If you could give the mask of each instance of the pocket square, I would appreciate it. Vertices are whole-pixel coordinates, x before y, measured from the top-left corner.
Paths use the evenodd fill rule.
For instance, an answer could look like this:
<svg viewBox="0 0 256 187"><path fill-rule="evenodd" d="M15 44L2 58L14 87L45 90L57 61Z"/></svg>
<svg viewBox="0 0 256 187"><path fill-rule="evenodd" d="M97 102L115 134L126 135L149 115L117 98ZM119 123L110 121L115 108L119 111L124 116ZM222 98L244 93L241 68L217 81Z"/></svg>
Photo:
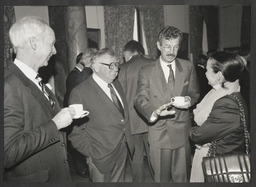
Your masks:
<svg viewBox="0 0 256 187"><path fill-rule="evenodd" d="M188 85L189 83L189 81L186 81L184 84L184 86Z"/></svg>

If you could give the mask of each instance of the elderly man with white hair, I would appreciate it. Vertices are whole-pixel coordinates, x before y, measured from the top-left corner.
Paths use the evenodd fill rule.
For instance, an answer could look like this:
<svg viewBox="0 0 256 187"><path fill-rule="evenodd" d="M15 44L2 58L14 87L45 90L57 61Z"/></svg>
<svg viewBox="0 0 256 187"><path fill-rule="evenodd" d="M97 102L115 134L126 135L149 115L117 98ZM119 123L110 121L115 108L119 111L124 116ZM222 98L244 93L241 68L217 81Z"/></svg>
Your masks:
<svg viewBox="0 0 256 187"><path fill-rule="evenodd" d="M40 67L47 66L49 58L57 52L54 46L55 40L55 36L54 32L48 25L38 18L27 16L16 22L11 28L9 32L10 38L16 54L16 59L9 66L5 75L4 88L4 181L11 181L34 182L48 182L71 181L69 166L67 161L66 140L65 135L61 129L70 125L73 120L75 113L74 109L70 108L66 108L60 109L55 96L51 90L41 82L37 72Z"/></svg>

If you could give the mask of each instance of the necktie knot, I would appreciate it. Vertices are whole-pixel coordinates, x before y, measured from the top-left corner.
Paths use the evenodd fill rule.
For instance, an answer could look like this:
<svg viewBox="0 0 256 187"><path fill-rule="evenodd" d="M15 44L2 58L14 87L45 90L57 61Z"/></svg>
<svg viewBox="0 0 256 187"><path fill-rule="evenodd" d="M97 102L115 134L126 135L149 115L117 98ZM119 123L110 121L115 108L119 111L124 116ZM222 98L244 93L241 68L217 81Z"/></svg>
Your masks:
<svg viewBox="0 0 256 187"><path fill-rule="evenodd" d="M46 89L46 85L43 83L42 79L39 75L38 73L35 79L39 82L38 83L41 88L41 90L48 100L49 100L52 107L53 108L55 104L55 101L54 100L47 91Z"/></svg>

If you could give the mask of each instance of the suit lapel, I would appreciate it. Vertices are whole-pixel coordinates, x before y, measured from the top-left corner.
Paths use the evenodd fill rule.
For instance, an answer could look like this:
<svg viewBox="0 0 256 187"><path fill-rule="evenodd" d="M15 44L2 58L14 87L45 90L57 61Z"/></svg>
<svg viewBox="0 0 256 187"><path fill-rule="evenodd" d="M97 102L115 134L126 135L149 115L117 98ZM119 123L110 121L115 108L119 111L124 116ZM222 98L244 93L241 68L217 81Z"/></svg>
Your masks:
<svg viewBox="0 0 256 187"><path fill-rule="evenodd" d="M179 96L181 93L183 86L185 77L183 69L178 59L174 60L176 61L176 67L175 72L176 70L175 77L175 81L174 94L175 96Z"/></svg>
<svg viewBox="0 0 256 187"><path fill-rule="evenodd" d="M166 81L164 75L159 59L158 59L156 63L155 64L155 71L153 73L153 79L159 91L159 92L162 96L166 102L170 102L170 94L166 94L169 93L169 89L168 89Z"/></svg>
<svg viewBox="0 0 256 187"><path fill-rule="evenodd" d="M54 114L54 112L50 104L50 103L44 95L36 85L24 75L24 74L16 65L12 63L10 66L10 68L24 84L29 89L31 93L35 98L41 104L43 109L48 113L50 111L51 114Z"/></svg>
<svg viewBox="0 0 256 187"><path fill-rule="evenodd" d="M91 75L88 79L91 85L93 90L94 90L93 93L97 94L99 99L100 101L101 99L102 107L107 106L107 110L113 111L112 112L116 115L122 117L121 113L119 111L115 105L112 101L108 96L95 81L92 77Z"/></svg>
<svg viewBox="0 0 256 187"><path fill-rule="evenodd" d="M121 84L118 84L118 80L116 79L113 83L113 84L115 87L119 95L120 96L122 101L125 114L125 117L128 116L128 106L125 95L122 89Z"/></svg>

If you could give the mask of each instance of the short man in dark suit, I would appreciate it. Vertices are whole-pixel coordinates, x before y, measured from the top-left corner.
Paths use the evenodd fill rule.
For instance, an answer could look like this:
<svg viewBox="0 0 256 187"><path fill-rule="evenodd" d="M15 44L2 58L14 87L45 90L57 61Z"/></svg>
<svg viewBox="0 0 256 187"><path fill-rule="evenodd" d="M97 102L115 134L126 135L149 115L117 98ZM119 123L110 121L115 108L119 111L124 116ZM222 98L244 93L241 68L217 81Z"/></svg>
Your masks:
<svg viewBox="0 0 256 187"><path fill-rule="evenodd" d="M189 178L191 162L191 151L189 139L189 131L191 127L191 117L188 108L196 103L199 97L199 89L194 64L189 61L176 58L182 39L182 32L175 27L167 26L161 30L158 35L157 47L161 52L160 58L156 60L156 62L141 68L139 76L137 93L135 97L135 108L152 124L149 128L150 158L154 171L154 178L155 182L188 182ZM171 102L171 98L177 96L181 96L184 98L184 102L180 103Z"/></svg>
<svg viewBox="0 0 256 187"><path fill-rule="evenodd" d="M131 127L131 132L133 136L135 148L133 159L131 162L132 173L134 182L145 182L145 177L144 158L144 153L146 153L148 160L150 170L152 174L152 171L149 156L148 133L148 129L147 120L137 112L134 106L134 99L136 94L138 78L140 68L153 62L153 60L145 58L143 55L145 54L143 46L137 41L131 40L124 47L124 55L126 62L120 66L120 71L118 75L118 78L122 86L128 102L129 108L130 119Z"/></svg>
<svg viewBox="0 0 256 187"><path fill-rule="evenodd" d="M74 126L73 130L69 136L69 139L72 143L73 147L86 156L90 171L90 175L93 182L124 182L125 166L127 155L127 151L132 158L134 150L134 145L131 137L128 105L120 83L116 78L118 74L119 63L113 52L106 48L97 51L92 60L92 66L93 74L85 81L74 88L71 92L69 100L69 104L81 103L84 107L84 110L88 110L90 112L85 123L78 124Z"/></svg>
<svg viewBox="0 0 256 187"><path fill-rule="evenodd" d="M11 41L13 45L16 55L16 59L8 68L5 74L4 91L4 180L14 182L66 182L71 181L69 166L67 161L66 136L61 130L71 124L75 113L74 109L70 108L64 108L61 111L54 93L48 87L41 83L37 73L39 68L43 66L47 66L49 58L57 52L54 46L55 40L55 35L53 30L45 23L41 19L34 17L25 17L16 22L11 28L9 32Z"/></svg>
<svg viewBox="0 0 256 187"><path fill-rule="evenodd" d="M71 90L76 86L85 80L92 74L91 63L91 59L97 50L96 48L87 48L84 52L79 54L76 59L76 66L69 74L66 81L66 93L64 97L64 106L68 106L68 101ZM68 151L73 164L74 165L70 165L71 167L73 166L75 170L76 174L77 174L83 177L89 177L89 170L88 165L87 165L85 156L73 148L69 140L68 142ZM72 125L67 128L66 129L67 134L68 136L72 129Z"/></svg>

